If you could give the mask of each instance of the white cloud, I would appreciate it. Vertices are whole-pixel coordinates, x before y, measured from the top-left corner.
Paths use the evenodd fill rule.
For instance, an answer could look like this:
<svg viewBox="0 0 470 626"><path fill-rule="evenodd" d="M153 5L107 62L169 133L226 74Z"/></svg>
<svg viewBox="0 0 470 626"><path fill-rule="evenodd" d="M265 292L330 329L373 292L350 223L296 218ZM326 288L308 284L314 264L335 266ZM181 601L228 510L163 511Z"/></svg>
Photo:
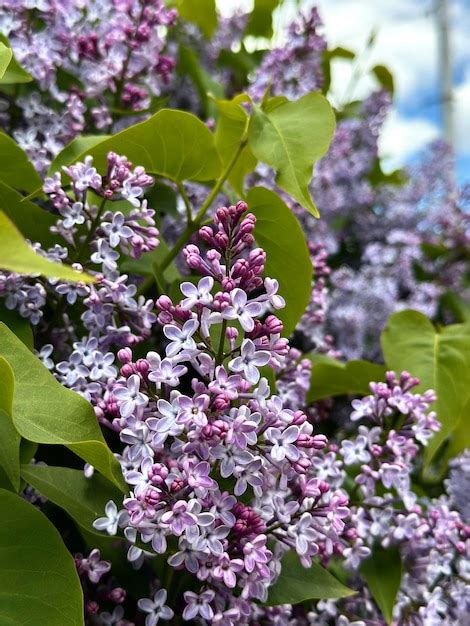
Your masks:
<svg viewBox="0 0 470 626"><path fill-rule="evenodd" d="M466 155L470 155L470 68L466 76L465 80L454 89L454 104L455 126L456 130L455 137L456 148L459 153Z"/></svg>
<svg viewBox="0 0 470 626"><path fill-rule="evenodd" d="M431 141L437 138L441 131L433 124L427 120L422 118L408 118L401 116L395 109L389 115L385 123L379 139L379 151L381 156L385 160L384 165L386 170L390 171L403 165L413 155L421 150Z"/></svg>

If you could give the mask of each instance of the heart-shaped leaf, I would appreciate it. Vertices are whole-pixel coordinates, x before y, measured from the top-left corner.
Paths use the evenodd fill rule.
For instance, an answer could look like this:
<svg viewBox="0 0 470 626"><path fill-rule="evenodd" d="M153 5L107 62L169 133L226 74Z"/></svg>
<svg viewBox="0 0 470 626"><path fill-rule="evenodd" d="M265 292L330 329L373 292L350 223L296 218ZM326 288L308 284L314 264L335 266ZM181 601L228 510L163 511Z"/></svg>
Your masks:
<svg viewBox="0 0 470 626"><path fill-rule="evenodd" d="M3 132L0 132L0 179L13 188L30 192L42 185L42 181L39 175L25 153L13 139Z"/></svg>
<svg viewBox="0 0 470 626"><path fill-rule="evenodd" d="M28 624L55 626L83 626L83 597L80 582L72 556L65 547L58 531L38 509L16 494L0 489L0 509L2 513L2 522L0 526L0 621L3 626L18 626Z"/></svg>
<svg viewBox="0 0 470 626"><path fill-rule="evenodd" d="M73 282L80 282L87 283L94 282L94 278L86 273L78 271L64 264L53 262L36 253L33 249L24 239L20 232L4 213L0 209L0 269L10 271L21 274L39 274L43 276L55 278Z"/></svg>
<svg viewBox="0 0 470 626"><path fill-rule="evenodd" d="M317 93L310 93L291 103L283 98L276 98L273 102L267 101L263 110L258 107L254 108L249 131L249 144L256 158L277 170L276 183L302 206L318 218L319 214L310 195L309 184L312 178L314 163L326 153L331 142L335 128L335 118L331 107L325 97Z"/></svg>
<svg viewBox="0 0 470 626"><path fill-rule="evenodd" d="M470 399L470 323L439 327L434 327L431 321L421 313L409 310L397 313L391 316L383 332L381 341L385 360L388 367L398 372L406 370L421 380L419 390L433 389L437 395L437 400L433 407L441 424L441 430L434 435L426 449L426 459L429 463L442 443L457 426Z"/></svg>
<svg viewBox="0 0 470 626"><path fill-rule="evenodd" d="M15 381L12 369L4 358L0 357L0 467L6 475L11 486L18 492L20 484L20 444L21 438L14 426L12 420L12 412Z"/></svg>
<svg viewBox="0 0 470 626"><path fill-rule="evenodd" d="M64 445L93 466L116 485L125 492L126 488L118 462L107 446L100 429L92 407L83 397L61 385L44 366L4 324L0 322L0 355L8 361L15 378L15 386L12 417L14 425L20 435L33 442L45 444L57 444Z"/></svg>
<svg viewBox="0 0 470 626"><path fill-rule="evenodd" d="M295 552L291 550L284 555L281 564L281 574L275 583L269 590L266 606L275 606L285 604L295 604L314 599L330 599L346 597L356 593L344 585L327 570L314 561L309 568L304 568Z"/></svg>
<svg viewBox="0 0 470 626"><path fill-rule="evenodd" d="M257 242L266 252L267 258L265 271L267 276L277 279L279 283L279 291L286 301L286 307L275 312L284 324L284 333L287 337L292 333L304 312L311 295L312 276L313 270L308 249L303 232L298 221L293 213L274 192L262 187L251 188L247 196L247 201L250 209L255 215L257 219L254 235Z"/></svg>
<svg viewBox="0 0 470 626"><path fill-rule="evenodd" d="M215 147L214 136L204 123L191 113L176 110L162 109L147 120L130 127L105 140L77 155L74 160L81 160L88 154L93 155L96 168L104 171L108 152L113 151L124 155L136 165L141 165L150 173L158 174L176 182L187 180L208 181L218 177L221 169L221 162Z"/></svg>
<svg viewBox="0 0 470 626"><path fill-rule="evenodd" d="M386 370L385 366L362 360L354 360L344 363L325 355L316 354L311 357L312 363L311 386L307 398L309 402L340 395L347 395L352 394L365 395L370 393L369 385L370 381L382 381Z"/></svg>
<svg viewBox="0 0 470 626"><path fill-rule="evenodd" d="M86 478L83 471L64 467L57 467L35 464L21 466L21 477L40 493L49 500L66 511L79 525L87 531L102 536L102 532L96 531L93 527L93 522L99 517L103 516L106 503L110 500L119 503L122 499L122 492L102 476L96 473L90 478Z"/></svg>

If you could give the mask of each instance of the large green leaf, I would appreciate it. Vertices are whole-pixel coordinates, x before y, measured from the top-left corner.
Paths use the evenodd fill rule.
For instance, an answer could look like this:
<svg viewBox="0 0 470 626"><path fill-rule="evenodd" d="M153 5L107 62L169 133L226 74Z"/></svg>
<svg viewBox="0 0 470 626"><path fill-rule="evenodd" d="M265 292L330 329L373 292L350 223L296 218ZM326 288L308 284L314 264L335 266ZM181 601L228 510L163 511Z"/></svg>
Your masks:
<svg viewBox="0 0 470 626"><path fill-rule="evenodd" d="M332 139L335 127L335 119L332 109L325 97L317 93L311 93L293 102L277 98L273 102L267 101L268 111L257 107L253 111L249 134L249 144L256 158L277 170L276 182L280 187L291 195L299 204L318 217L318 213L309 191L309 184L312 178L314 162L325 154Z"/></svg>
<svg viewBox="0 0 470 626"><path fill-rule="evenodd" d="M10 328L10 329L31 351L34 346L34 340L31 326L28 320L24 318L15 310L10 310L5 307L4 301L0 300L0 321Z"/></svg>
<svg viewBox="0 0 470 626"><path fill-rule="evenodd" d="M13 55L11 49L7 46L4 43L0 42L0 79L2 79L9 65Z"/></svg>
<svg viewBox="0 0 470 626"><path fill-rule="evenodd" d="M0 132L0 178L11 187L29 192L41 186L42 182L40 177L29 160L26 154L15 141L3 132Z"/></svg>
<svg viewBox="0 0 470 626"><path fill-rule="evenodd" d="M272 24L273 20L272 13L280 5L280 0L255 0L253 10L250 15L246 31L246 35L252 35L258 37L262 37L271 38L273 34L273 29Z"/></svg>
<svg viewBox="0 0 470 626"><path fill-rule="evenodd" d="M22 235L16 227L0 209L0 269L6 270L22 274L39 274L43 276L56 278L68 281L88 283L94 282L95 278L83 272L79 272L68 266L60 263L53 262L36 253L32 248L24 239Z"/></svg>
<svg viewBox="0 0 470 626"><path fill-rule="evenodd" d="M385 366L362 360L354 360L344 363L325 355L317 354L310 357L312 362L311 385L307 398L308 403L333 396L353 394L365 395L370 393L369 382L383 380L386 370Z"/></svg>
<svg viewBox="0 0 470 626"><path fill-rule="evenodd" d="M99 517L103 516L106 503L111 499L118 504L122 499L122 492L102 476L96 473L90 478L85 477L83 471L69 468L33 464L21 466L21 477L49 500L66 511L79 525L87 531L102 536L102 532L93 529L93 522Z"/></svg>
<svg viewBox="0 0 470 626"><path fill-rule="evenodd" d="M294 214L279 197L275 192L262 187L256 187L249 190L247 201L250 209L255 215L257 219L254 235L257 242L266 252L267 258L265 271L267 276L277 279L280 287L279 291L286 301L286 307L275 313L281 319L284 325L284 333L287 337L293 332L303 313L310 299L313 268L303 232Z"/></svg>
<svg viewBox="0 0 470 626"><path fill-rule="evenodd" d="M360 571L367 584L372 595L388 624L392 624L393 613L393 609L401 582L402 570L402 565L399 550L394 547L384 549L377 546L370 557L365 560L361 566Z"/></svg>
<svg viewBox="0 0 470 626"><path fill-rule="evenodd" d="M0 509L2 513L2 521L0 529L0 623L4 626L25 626L29 625L60 626L83 626L83 597L80 583L73 558L64 545L58 531L38 509L15 494L0 489Z"/></svg>
<svg viewBox="0 0 470 626"><path fill-rule="evenodd" d="M0 180L0 206L8 217L17 227L25 237L35 243L40 242L44 248L48 248L58 242L57 236L51 233L50 229L56 222L56 217L24 197L4 182Z"/></svg>
<svg viewBox="0 0 470 626"><path fill-rule="evenodd" d="M217 26L217 17L216 4L215 0L174 0L174 3L181 17L197 25L203 34L208 38L212 36Z"/></svg>
<svg viewBox="0 0 470 626"><path fill-rule="evenodd" d="M302 566L296 553L292 550L285 554L282 560L282 566L281 573L275 584L270 588L266 606L275 606L285 604L295 604L314 599L330 599L346 597L356 593L344 585L327 570L314 561L308 569Z"/></svg>
<svg viewBox="0 0 470 626"><path fill-rule="evenodd" d="M241 104L249 100L248 96L242 94L231 100L215 100L219 115L215 135L216 146L224 166L228 165L233 155L242 141L246 140L249 122L249 116ZM242 150L228 178L230 184L240 197L244 197L244 180L247 174L256 168L257 161L247 143Z"/></svg>
<svg viewBox="0 0 470 626"><path fill-rule="evenodd" d="M13 55L8 39L4 35L0 33L0 84L15 84L31 82L33 80L31 75L27 71L22 68Z"/></svg>
<svg viewBox="0 0 470 626"><path fill-rule="evenodd" d="M7 361L0 356L0 466L4 471L12 487L18 492L20 484L20 456L19 452L20 448L20 436L13 425L12 418L12 410L15 382L13 372Z"/></svg>
<svg viewBox="0 0 470 626"><path fill-rule="evenodd" d="M64 445L93 466L121 489L126 490L118 462L107 446L100 429L93 409L87 401L76 393L67 389L58 382L43 365L5 325L0 322L0 355L7 360L13 371L16 383L13 404L13 422L20 435L33 442L45 444L59 444Z"/></svg>
<svg viewBox="0 0 470 626"><path fill-rule="evenodd" d="M208 181L218 177L221 169L221 163L215 147L214 136L203 122L191 113L176 110L162 109L147 120L132 126L76 156L75 160L80 160L88 154L93 155L97 168L105 170L107 153L113 151L124 155L135 164L145 167L148 172L160 175L177 182L188 180Z"/></svg>
<svg viewBox="0 0 470 626"><path fill-rule="evenodd" d="M434 435L426 450L426 457L428 464L442 443L458 425L462 417L465 407L470 399L470 323L435 328L427 317L415 311L402 311L391 316L382 335L382 348L387 366L398 372L406 370L421 380L419 390L434 389L437 394L437 401L433 407L442 426L440 431Z"/></svg>
<svg viewBox="0 0 470 626"><path fill-rule="evenodd" d="M59 170L64 166L73 162L79 157L86 154L89 150L104 141L111 137L108 135L92 135L88 136L79 136L74 139L59 152L51 163L48 172L48 176Z"/></svg>

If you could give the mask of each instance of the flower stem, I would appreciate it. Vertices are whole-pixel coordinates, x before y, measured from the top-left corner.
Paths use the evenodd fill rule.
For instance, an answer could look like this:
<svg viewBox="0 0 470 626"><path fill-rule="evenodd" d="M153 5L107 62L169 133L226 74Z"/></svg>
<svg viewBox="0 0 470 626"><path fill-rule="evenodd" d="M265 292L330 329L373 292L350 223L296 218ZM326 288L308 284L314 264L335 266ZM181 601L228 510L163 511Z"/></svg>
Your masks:
<svg viewBox="0 0 470 626"><path fill-rule="evenodd" d="M187 224L185 229L178 239L173 247L168 253L161 263L161 269L164 270L178 254L190 237L200 226L207 212L235 165L245 145L247 140L243 139L238 146L236 151L212 189L193 221Z"/></svg>

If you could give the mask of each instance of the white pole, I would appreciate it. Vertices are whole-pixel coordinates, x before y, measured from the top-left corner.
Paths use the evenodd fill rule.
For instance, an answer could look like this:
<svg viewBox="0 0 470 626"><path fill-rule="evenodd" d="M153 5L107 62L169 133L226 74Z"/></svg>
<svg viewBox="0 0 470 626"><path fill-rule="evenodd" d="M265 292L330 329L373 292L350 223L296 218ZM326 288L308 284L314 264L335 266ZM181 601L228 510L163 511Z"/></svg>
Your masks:
<svg viewBox="0 0 470 626"><path fill-rule="evenodd" d="M452 57L449 23L449 0L436 0L436 11L438 34L438 56L440 81L441 101L442 123L444 137L453 151L455 138L454 131L453 94Z"/></svg>

